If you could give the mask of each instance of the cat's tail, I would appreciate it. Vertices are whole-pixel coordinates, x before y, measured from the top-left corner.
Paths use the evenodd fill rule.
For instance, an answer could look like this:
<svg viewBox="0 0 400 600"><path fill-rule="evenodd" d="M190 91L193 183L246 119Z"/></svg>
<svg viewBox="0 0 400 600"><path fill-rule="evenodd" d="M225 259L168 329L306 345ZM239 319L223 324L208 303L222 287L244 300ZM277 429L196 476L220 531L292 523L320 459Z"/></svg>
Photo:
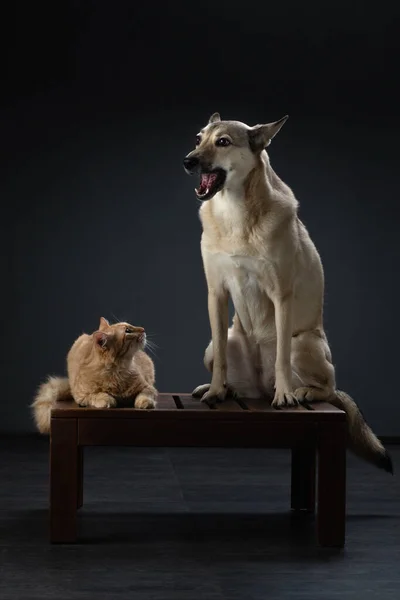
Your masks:
<svg viewBox="0 0 400 600"><path fill-rule="evenodd" d="M391 457L380 441L367 424L360 410L354 401L349 395L342 391L336 390L335 396L330 398L329 402L346 413L348 425L348 441L349 449L355 454L361 458L388 472L393 474L393 466Z"/></svg>
<svg viewBox="0 0 400 600"><path fill-rule="evenodd" d="M67 401L72 402L73 400L71 393L69 381L67 377L54 377L50 376L46 382L41 384L31 405L36 426L40 433L45 434L50 434L50 428L51 412L52 408L57 401Z"/></svg>

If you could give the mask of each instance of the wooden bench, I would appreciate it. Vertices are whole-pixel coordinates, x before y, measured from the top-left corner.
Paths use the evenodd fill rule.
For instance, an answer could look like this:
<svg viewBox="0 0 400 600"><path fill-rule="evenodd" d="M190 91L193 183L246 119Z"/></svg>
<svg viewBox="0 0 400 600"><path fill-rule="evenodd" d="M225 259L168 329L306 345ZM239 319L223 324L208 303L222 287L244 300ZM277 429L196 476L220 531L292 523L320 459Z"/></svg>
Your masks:
<svg viewBox="0 0 400 600"><path fill-rule="evenodd" d="M56 543L74 543L77 539L77 510L83 504L83 450L85 446L198 447L273 448L290 448L292 453L291 494L291 509L314 512L317 497L317 515L316 522L317 540L321 546L344 547L345 535L346 454L346 418L344 412L327 403L319 403L282 410L274 410L263 400L230 400L211 408L186 394L159 394L157 410L141 411L130 408L100 409L82 408L74 404L58 402L51 415L50 458L50 541ZM316 489L316 454L318 458L317 494Z"/></svg>

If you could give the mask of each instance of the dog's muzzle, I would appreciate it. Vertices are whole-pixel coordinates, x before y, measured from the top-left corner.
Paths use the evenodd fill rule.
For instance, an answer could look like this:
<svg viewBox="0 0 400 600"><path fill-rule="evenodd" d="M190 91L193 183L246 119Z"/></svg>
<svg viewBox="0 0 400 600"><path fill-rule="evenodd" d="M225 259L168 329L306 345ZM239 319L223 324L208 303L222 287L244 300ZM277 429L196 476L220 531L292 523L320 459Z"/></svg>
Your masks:
<svg viewBox="0 0 400 600"><path fill-rule="evenodd" d="M187 173L191 175L199 171L200 167L200 162L198 158L196 157L189 157L191 156L184 158L183 164L185 169Z"/></svg>
<svg viewBox="0 0 400 600"><path fill-rule="evenodd" d="M198 199L202 201L212 198L217 192L221 190L225 182L226 176L225 170L220 168L213 169L210 165L206 165L195 156L188 155L183 162L186 173L190 175L199 174L200 176L200 183L199 187L195 189L196 194Z"/></svg>

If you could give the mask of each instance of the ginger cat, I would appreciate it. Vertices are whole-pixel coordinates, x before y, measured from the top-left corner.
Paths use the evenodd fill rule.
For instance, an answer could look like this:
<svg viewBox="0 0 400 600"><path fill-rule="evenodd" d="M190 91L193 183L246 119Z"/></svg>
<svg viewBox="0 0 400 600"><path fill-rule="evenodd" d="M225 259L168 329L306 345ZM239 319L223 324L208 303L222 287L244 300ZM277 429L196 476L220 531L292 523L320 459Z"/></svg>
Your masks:
<svg viewBox="0 0 400 600"><path fill-rule="evenodd" d="M146 335L144 329L122 322L111 325L103 316L100 320L99 329L90 335L84 333L74 342L67 356L68 378L49 377L48 381L40 386L32 405L36 426L41 433L49 433L51 410L57 400L75 402L84 407L91 406L95 408L108 408L116 406L118 399L134 400L134 407L138 409L154 409L156 404L157 391L154 386L155 380L155 371L152 359L143 351L146 345Z"/></svg>

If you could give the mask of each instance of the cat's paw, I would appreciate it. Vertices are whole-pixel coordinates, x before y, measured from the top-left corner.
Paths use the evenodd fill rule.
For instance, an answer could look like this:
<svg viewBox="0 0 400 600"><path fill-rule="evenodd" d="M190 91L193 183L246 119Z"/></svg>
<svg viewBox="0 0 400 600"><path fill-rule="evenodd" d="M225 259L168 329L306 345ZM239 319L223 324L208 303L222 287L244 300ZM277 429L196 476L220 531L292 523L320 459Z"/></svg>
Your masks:
<svg viewBox="0 0 400 600"><path fill-rule="evenodd" d="M145 410L153 409L156 407L156 403L154 399L150 397L143 394L140 394L136 397L134 405L136 409Z"/></svg>
<svg viewBox="0 0 400 600"><path fill-rule="evenodd" d="M114 397L111 396L105 393L101 393L91 397L90 401L90 405L95 408L102 409L115 407L117 403Z"/></svg>
<svg viewBox="0 0 400 600"><path fill-rule="evenodd" d="M202 398L203 395L210 389L211 385L212 384L204 384L200 385L193 390L191 395L195 398Z"/></svg>
<svg viewBox="0 0 400 600"><path fill-rule="evenodd" d="M86 398L82 398L76 401L79 406L82 407L88 407L90 404L88 399Z"/></svg>

